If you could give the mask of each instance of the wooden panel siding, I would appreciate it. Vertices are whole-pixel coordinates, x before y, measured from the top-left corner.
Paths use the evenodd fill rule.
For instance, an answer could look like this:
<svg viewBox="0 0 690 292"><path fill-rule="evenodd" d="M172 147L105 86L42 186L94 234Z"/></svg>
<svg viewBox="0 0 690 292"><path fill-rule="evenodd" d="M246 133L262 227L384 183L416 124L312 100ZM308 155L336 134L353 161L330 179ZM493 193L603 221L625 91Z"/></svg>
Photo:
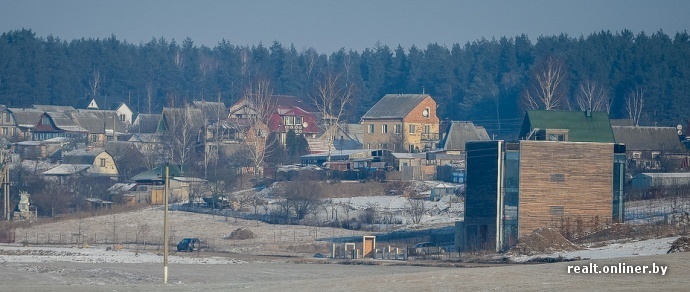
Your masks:
<svg viewBox="0 0 690 292"><path fill-rule="evenodd" d="M585 229L592 228L596 219L601 224L611 219L612 209L613 175L613 144L604 143L545 142L539 141L520 141L520 191L518 236L522 237L541 227L552 227L557 228L569 217L573 226L578 218L582 221Z"/></svg>

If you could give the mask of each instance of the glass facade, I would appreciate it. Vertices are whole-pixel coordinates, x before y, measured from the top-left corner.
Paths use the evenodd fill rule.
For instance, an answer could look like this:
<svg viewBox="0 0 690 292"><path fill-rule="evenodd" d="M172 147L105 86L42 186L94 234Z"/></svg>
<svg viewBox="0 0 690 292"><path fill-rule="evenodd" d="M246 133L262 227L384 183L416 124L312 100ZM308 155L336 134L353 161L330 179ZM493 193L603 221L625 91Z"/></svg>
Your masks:
<svg viewBox="0 0 690 292"><path fill-rule="evenodd" d="M504 158L503 179L503 187L502 191L503 199L502 218L503 228L502 241L502 251L517 244L518 232L518 214L519 192L519 163L520 154L518 150L505 150L503 160Z"/></svg>

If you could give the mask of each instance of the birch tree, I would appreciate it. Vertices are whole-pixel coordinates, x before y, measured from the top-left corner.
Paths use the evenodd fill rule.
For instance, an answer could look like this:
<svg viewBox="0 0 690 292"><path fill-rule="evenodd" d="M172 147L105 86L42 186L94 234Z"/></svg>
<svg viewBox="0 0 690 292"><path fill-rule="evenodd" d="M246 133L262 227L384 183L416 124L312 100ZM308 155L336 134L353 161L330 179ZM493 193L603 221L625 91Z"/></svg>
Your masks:
<svg viewBox="0 0 690 292"><path fill-rule="evenodd" d="M268 139L269 133L268 122L275 108L275 101L272 97L272 88L269 80L263 78L249 84L245 92L245 99L246 105L244 108L247 125L244 129L244 141L241 156L250 162L254 170L254 175L259 177L262 173L261 167L269 153L267 153L271 147L270 143L277 143L277 141Z"/></svg>
<svg viewBox="0 0 690 292"><path fill-rule="evenodd" d="M644 95L644 88L637 88L630 91L626 99L626 109L629 117L633 122L635 126L638 126L642 115L645 98Z"/></svg>
<svg viewBox="0 0 690 292"><path fill-rule="evenodd" d="M334 75L329 73L316 82L315 92L309 95L311 99L318 111L321 117L322 126L328 147L327 161L331 162L331 156L334 144L334 139L338 130L338 127L348 105L351 101L354 89L352 85L343 84L340 80L341 74Z"/></svg>
<svg viewBox="0 0 690 292"><path fill-rule="evenodd" d="M606 90L602 86L597 83L590 80L586 80L579 85L578 93L575 98L578 106L581 111L591 110L592 111L606 111L608 114L610 111L610 104L608 96Z"/></svg>
<svg viewBox="0 0 690 292"><path fill-rule="evenodd" d="M554 57L549 57L535 68L531 76L532 80L531 84L523 95L524 103L528 109L538 109L551 110L559 108L564 98L564 84L565 74L562 62Z"/></svg>

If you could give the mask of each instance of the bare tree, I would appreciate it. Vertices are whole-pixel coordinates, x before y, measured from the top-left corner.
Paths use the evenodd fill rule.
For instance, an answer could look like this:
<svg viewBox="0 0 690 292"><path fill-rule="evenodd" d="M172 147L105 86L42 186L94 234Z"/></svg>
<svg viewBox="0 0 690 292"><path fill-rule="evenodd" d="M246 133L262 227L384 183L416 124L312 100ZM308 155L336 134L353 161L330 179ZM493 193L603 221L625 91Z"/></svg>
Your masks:
<svg viewBox="0 0 690 292"><path fill-rule="evenodd" d="M351 101L354 90L352 85L341 84L340 78L341 74L333 75L328 72L321 80L317 81L315 91L310 97L320 114L323 128L328 147L328 152L327 161L330 162L335 137L341 120L347 106Z"/></svg>
<svg viewBox="0 0 690 292"><path fill-rule="evenodd" d="M154 92L154 87L153 82L149 81L148 81L145 86L146 87L147 101L148 110L148 114L151 114L152 110L152 103Z"/></svg>
<svg viewBox="0 0 690 292"><path fill-rule="evenodd" d="M551 55L544 61L536 67L532 74L532 81L530 86L525 92L523 96L525 104L528 109L539 109L550 110L559 108L564 97L563 82L565 78L565 74L562 62Z"/></svg>
<svg viewBox="0 0 690 292"><path fill-rule="evenodd" d="M284 213L289 215L293 212L298 220L304 219L309 214L314 214L322 204L323 190L320 184L312 182L297 181L299 182L290 182L283 185L280 191L280 196L284 199L284 203L281 207Z"/></svg>
<svg viewBox="0 0 690 292"><path fill-rule="evenodd" d="M608 96L606 90L602 86L595 82L590 80L586 80L579 85L579 91L575 98L578 106L581 111L587 111L585 110L596 111L603 111L610 112L610 104Z"/></svg>
<svg viewBox="0 0 690 292"><path fill-rule="evenodd" d="M425 202L422 198L418 198L412 197L408 199L408 203L409 207L408 211L414 224L419 224L424 214L426 214L426 207Z"/></svg>
<svg viewBox="0 0 690 292"><path fill-rule="evenodd" d="M240 153L246 159L250 161L254 169L254 175L259 177L262 173L261 167L269 153L266 153L273 148L269 144L277 141L268 139L268 122L275 108L275 102L272 96L272 89L269 79L262 78L255 82L250 84L245 92L245 99L247 104L244 108L248 127L244 128L244 139L243 148Z"/></svg>
<svg viewBox="0 0 690 292"><path fill-rule="evenodd" d="M96 98L99 94L98 94L100 89L101 83L101 78L99 69L94 69L93 76L93 78L89 83L90 88L89 88L92 98Z"/></svg>
<svg viewBox="0 0 690 292"><path fill-rule="evenodd" d="M181 165L187 165L192 159L196 146L199 141L203 124L201 110L193 108L187 104L184 108L167 108L163 112L166 130L166 136L172 161L176 164Z"/></svg>
<svg viewBox="0 0 690 292"><path fill-rule="evenodd" d="M637 88L630 91L626 99L626 109L629 117L633 122L636 127L638 125L642 115L645 98L644 93L644 88Z"/></svg>

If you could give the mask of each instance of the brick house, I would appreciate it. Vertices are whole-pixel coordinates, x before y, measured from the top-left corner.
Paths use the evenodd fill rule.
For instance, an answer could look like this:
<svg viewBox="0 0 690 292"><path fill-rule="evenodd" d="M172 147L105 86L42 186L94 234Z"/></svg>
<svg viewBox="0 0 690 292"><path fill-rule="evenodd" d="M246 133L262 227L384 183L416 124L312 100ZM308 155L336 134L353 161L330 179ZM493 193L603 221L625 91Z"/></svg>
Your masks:
<svg viewBox="0 0 690 292"><path fill-rule="evenodd" d="M429 94L387 94L378 102L362 117L360 123L365 127L362 139L363 149L386 149L396 152L417 152L435 149L439 139L439 127L440 121L436 114L437 104Z"/></svg>

